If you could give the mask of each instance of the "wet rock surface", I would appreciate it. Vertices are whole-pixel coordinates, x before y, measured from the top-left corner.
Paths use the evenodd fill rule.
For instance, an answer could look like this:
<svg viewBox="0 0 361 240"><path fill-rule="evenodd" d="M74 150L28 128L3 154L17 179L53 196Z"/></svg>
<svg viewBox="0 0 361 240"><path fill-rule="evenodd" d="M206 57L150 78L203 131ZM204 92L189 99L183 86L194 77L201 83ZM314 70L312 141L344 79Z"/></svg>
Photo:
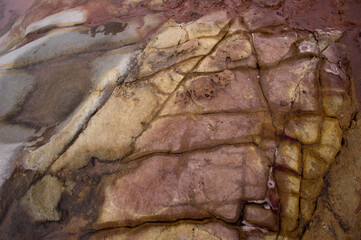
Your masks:
<svg viewBox="0 0 361 240"><path fill-rule="evenodd" d="M359 3L328 2L327 7L321 7L318 3L286 1L214 1L210 2L184 1L43 1L37 1L0 39L0 203L0 239L360 239L361 189L359 137L361 133L358 111L360 75L357 69L357 30L361 23L352 9ZM306 10L310 18L302 20L299 15Z"/></svg>

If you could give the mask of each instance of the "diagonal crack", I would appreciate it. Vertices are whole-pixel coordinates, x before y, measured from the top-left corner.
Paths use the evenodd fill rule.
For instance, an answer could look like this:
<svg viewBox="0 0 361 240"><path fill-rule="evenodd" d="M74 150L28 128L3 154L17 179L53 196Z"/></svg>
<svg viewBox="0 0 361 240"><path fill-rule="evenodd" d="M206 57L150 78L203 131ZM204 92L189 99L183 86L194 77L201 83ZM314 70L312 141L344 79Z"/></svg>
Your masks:
<svg viewBox="0 0 361 240"><path fill-rule="evenodd" d="M172 98L177 91L182 85L185 80L190 75L193 70L197 68L202 61L214 51L215 51L220 43L225 39L227 35L227 31L224 29L219 33L224 35L221 38L209 52L209 53L203 56L202 57L198 62L188 73L184 75L183 79L181 80L173 91L166 99L161 105L158 109L156 109L155 113L152 113L152 117L149 121L147 125L149 126L159 115L161 111L162 111L164 107ZM134 137L131 148L132 148L132 151L123 158L126 158L134 153L134 145L138 138L142 136L144 132L148 129L148 127L143 129L141 133ZM226 28L230 27L228 23L225 27Z"/></svg>

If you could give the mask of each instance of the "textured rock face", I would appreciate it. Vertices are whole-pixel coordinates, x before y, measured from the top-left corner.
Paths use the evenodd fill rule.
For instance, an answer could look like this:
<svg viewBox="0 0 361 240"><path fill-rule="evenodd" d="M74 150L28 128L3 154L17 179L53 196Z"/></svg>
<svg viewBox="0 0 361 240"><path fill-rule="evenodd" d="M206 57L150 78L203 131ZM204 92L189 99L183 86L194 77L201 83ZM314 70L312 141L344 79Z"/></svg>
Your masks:
<svg viewBox="0 0 361 240"><path fill-rule="evenodd" d="M255 1L250 9L239 6L237 12L219 8L188 21L170 17L175 10L184 11L191 2L179 4L164 1L124 1L120 3L95 1L52 3L39 1L1 39L0 74L0 133L3 171L0 176L2 182L1 237L5 239L260 239L310 239L327 236L309 228L321 221L319 215L314 219L316 206L322 191L329 183L327 174L343 146L343 136L354 120L357 103L347 50L339 41L342 31L326 29L297 29L273 10L281 5L281 1ZM32 12L48 5L54 7L36 17ZM316 214L326 212L321 219L329 214L319 202ZM358 204L353 213L359 214L361 208ZM336 185L328 190L335 195ZM357 224L346 223L352 228L357 228ZM335 214L344 219L344 212ZM96 12L104 7L105 13ZM359 221L356 215L351 221Z"/></svg>

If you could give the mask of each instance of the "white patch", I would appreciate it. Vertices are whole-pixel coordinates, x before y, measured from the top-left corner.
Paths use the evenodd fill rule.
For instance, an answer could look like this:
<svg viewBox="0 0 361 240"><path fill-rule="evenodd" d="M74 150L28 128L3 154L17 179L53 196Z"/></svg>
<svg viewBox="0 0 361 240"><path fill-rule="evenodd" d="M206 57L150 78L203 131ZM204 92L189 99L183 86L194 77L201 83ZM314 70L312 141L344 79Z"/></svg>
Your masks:
<svg viewBox="0 0 361 240"><path fill-rule="evenodd" d="M299 44L301 45L298 46L300 53L311 53L318 54L319 52L319 50L317 44L312 42L306 41L303 42Z"/></svg>
<svg viewBox="0 0 361 240"><path fill-rule="evenodd" d="M260 227L259 227L247 222L248 221L243 220L242 222L243 226L241 227L243 231L248 232L258 230L264 234L270 233L269 232L269 231Z"/></svg>
<svg viewBox="0 0 361 240"><path fill-rule="evenodd" d="M70 9L65 11L60 12L46 17L37 22L32 23L27 27L25 31L25 35L28 35L30 33L38 31L44 29L55 27L65 27L74 26L74 25L83 23L88 20L87 19L88 15L86 11L79 7L79 8Z"/></svg>
<svg viewBox="0 0 361 240"><path fill-rule="evenodd" d="M92 68L92 72L93 72L91 81L96 86L96 90L100 91L104 89L109 86L116 84L117 80L126 74L128 71L132 61L134 61L136 55L140 53L139 49L140 45L135 46L126 47L108 52L102 56L94 60L91 64Z"/></svg>

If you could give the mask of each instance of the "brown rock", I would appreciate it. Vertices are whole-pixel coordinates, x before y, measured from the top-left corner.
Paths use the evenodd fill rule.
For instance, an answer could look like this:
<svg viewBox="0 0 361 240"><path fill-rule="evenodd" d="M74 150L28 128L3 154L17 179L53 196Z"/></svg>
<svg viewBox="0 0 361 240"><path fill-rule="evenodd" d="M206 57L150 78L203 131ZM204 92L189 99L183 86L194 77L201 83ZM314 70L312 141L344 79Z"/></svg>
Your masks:
<svg viewBox="0 0 361 240"><path fill-rule="evenodd" d="M324 177L328 170L329 166L329 165L322 160L313 150L312 148L308 148L310 149L305 149L303 153L303 177L305 178L312 179L316 179L320 177Z"/></svg>
<svg viewBox="0 0 361 240"><path fill-rule="evenodd" d="M96 224L97 228L112 226L133 226L146 221L171 221L184 218L202 219L213 215L234 223L240 215L240 208L239 201L244 200L261 200L265 198L269 167L268 162L257 148L251 145L242 145L240 146L230 146L169 156L161 155L147 158L134 164L125 165L121 172L114 174L103 181L105 201Z"/></svg>
<svg viewBox="0 0 361 240"><path fill-rule="evenodd" d="M282 141L281 141L277 149L278 149L278 154L276 157L276 165L281 167L285 167L293 171L299 175L301 174L302 167L301 150L301 144L297 142L288 140L284 140Z"/></svg>
<svg viewBox="0 0 361 240"><path fill-rule="evenodd" d="M252 70L238 71L231 71L227 70L217 74L208 75L198 78L193 78L187 79L184 85L186 89L180 88L177 92L163 108L160 114L161 116L185 113L198 113L231 112L246 112L266 111L267 105L257 81L257 72ZM189 93L192 97L192 101L185 104L178 104L177 95Z"/></svg>
<svg viewBox="0 0 361 240"><path fill-rule="evenodd" d="M266 113L260 112L247 114L241 113L233 113L223 114L225 113L187 116L173 116L159 118L151 123L148 129L139 137L135 143L135 150L132 157L158 152L170 152L174 153L215 146L220 144L245 143L249 143L253 141L253 137L261 134L264 127L263 119Z"/></svg>
<svg viewBox="0 0 361 240"><path fill-rule="evenodd" d="M290 233L296 229L298 224L299 210L299 197L296 195L289 193L281 193L280 196L281 213L280 214L281 218L280 233L285 236L289 235Z"/></svg>
<svg viewBox="0 0 361 240"><path fill-rule="evenodd" d="M300 190L301 181L301 177L294 174L290 172L278 170L276 170L275 173L275 175L279 192L284 193L288 193L299 194Z"/></svg>
<svg viewBox="0 0 361 240"><path fill-rule="evenodd" d="M302 179L301 185L300 196L303 198L311 200L315 200L320 194L322 190L324 183L323 179L321 176L320 178L314 179Z"/></svg>
<svg viewBox="0 0 361 240"><path fill-rule="evenodd" d="M301 143L306 145L313 144L318 142L320 138L320 129L322 121L322 117L321 116L309 115L303 114L305 115L296 116L292 116L289 121L285 128L285 134L290 137L294 139L296 139Z"/></svg>
<svg viewBox="0 0 361 240"><path fill-rule="evenodd" d="M195 72L210 72L221 71L227 69L232 69L238 67L245 67L256 68L256 59L251 44L251 38L249 34L244 32L240 34L235 34L228 37L228 35L226 39L219 43L215 51L205 58L195 70Z"/></svg>
<svg viewBox="0 0 361 240"><path fill-rule="evenodd" d="M270 209L266 209L262 206L253 204L246 204L244 208L244 220L248 223L254 224L254 225L266 227L270 229L272 231L278 231L278 218L276 214L271 210Z"/></svg>
<svg viewBox="0 0 361 240"><path fill-rule="evenodd" d="M52 166L52 171L57 171L63 168L69 168L73 169L80 168L86 165L91 158L95 156L102 159L113 160L124 157L131 152L133 139L139 135L143 130L142 122L146 123L151 120L151 114L161 100L156 94L156 90L149 84L145 83L136 83L138 84L124 85L116 89L106 104L89 123L85 131L81 133L74 143ZM102 133L97 132L100 126L102 130Z"/></svg>
<svg viewBox="0 0 361 240"><path fill-rule="evenodd" d="M313 200L306 199L302 198L300 198L300 218L301 224L306 224L312 219L314 211L316 206L316 202Z"/></svg>
<svg viewBox="0 0 361 240"><path fill-rule="evenodd" d="M295 34L290 33L286 33L278 35L274 35L270 36L266 34L258 33L253 33L254 44L258 57L258 62L260 66L267 66L277 64L281 60L285 58L290 57L292 53L291 51L291 47L297 39Z"/></svg>
<svg viewBox="0 0 361 240"><path fill-rule="evenodd" d="M59 221L61 216L57 209L57 206L60 200L62 194L63 188L63 184L55 177L49 176L51 175L46 175L29 189L25 196L21 199L21 204L27 211L32 218L36 221Z"/></svg>
<svg viewBox="0 0 361 240"><path fill-rule="evenodd" d="M292 110L297 111L317 112L320 110L317 89L317 80L315 71L319 60L316 58L309 59L305 58L306 59L298 59L289 61L272 68L262 69L261 74L261 83L264 94L269 103L276 126L280 132L289 112Z"/></svg>
<svg viewBox="0 0 361 240"><path fill-rule="evenodd" d="M170 224L157 225L153 225L149 224L144 226L133 229L126 229L112 230L95 234L89 239L94 240L100 239L119 240L139 240L143 239L156 240L183 239L200 239L215 240L219 239L230 240L239 240L239 234L238 230L225 226L223 224L216 222L202 224L186 223L187 222L170 225Z"/></svg>

